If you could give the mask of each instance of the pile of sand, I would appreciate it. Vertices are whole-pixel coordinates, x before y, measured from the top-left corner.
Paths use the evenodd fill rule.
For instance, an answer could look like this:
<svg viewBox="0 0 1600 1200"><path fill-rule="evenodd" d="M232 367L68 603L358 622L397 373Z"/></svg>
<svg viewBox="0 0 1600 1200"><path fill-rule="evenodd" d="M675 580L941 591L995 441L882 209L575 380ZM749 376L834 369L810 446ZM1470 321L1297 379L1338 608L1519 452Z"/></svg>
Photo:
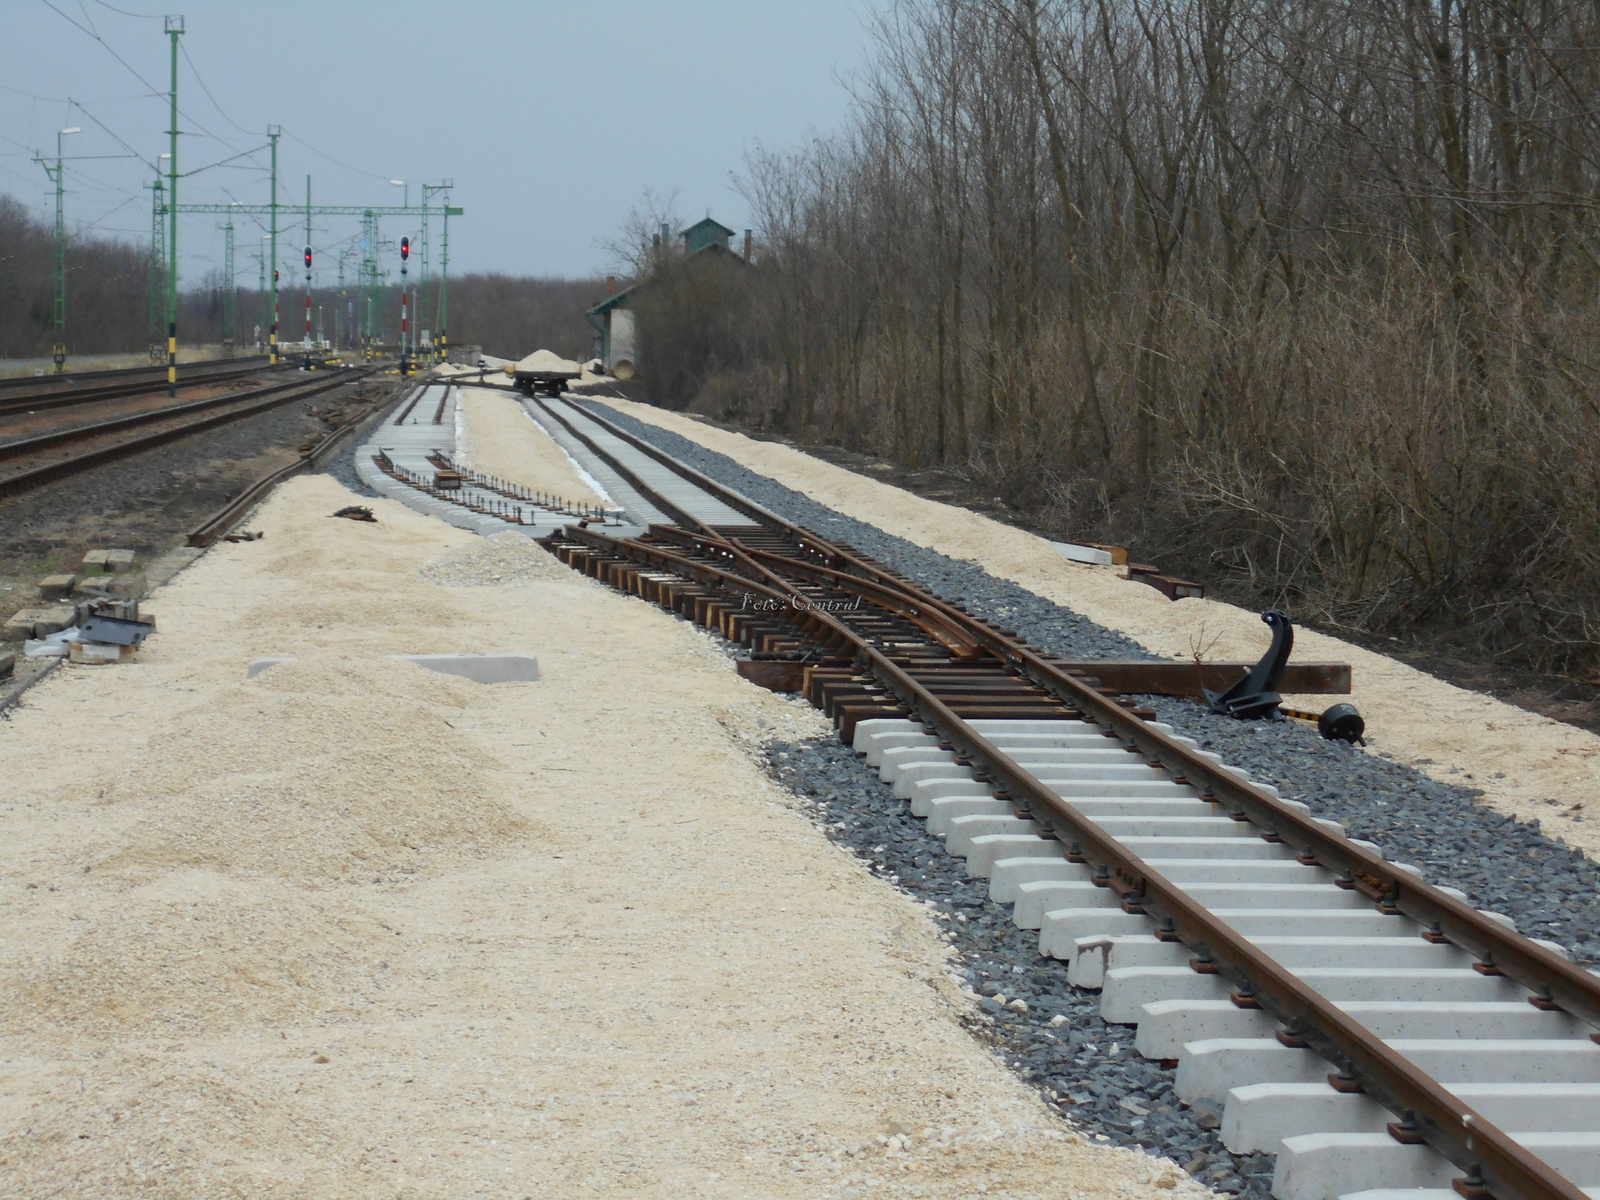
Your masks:
<svg viewBox="0 0 1600 1200"><path fill-rule="evenodd" d="M1170 1163L1086 1144L965 1031L970 1010L947 976L943 937L924 911L828 842L740 748L766 738L818 736L828 725L808 707L747 685L694 627L570 571L516 569L532 548L512 535L483 541L379 498L376 525L328 519L354 497L326 476L300 476L281 487L251 522L265 540L217 547L158 593L162 629L130 665L59 668L0 729L1 914L0 1161L7 1196L515 1197L631 1194L716 1197L845 1195L1150 1197L1204 1192ZM388 653L472 650L535 652L541 680L485 687L383 658ZM252 657L298 655L247 682Z"/></svg>
<svg viewBox="0 0 1600 1200"><path fill-rule="evenodd" d="M457 459L469 467L575 503L598 504L608 503L580 473L575 463L528 413L518 399L504 391L466 387L458 391Z"/></svg>

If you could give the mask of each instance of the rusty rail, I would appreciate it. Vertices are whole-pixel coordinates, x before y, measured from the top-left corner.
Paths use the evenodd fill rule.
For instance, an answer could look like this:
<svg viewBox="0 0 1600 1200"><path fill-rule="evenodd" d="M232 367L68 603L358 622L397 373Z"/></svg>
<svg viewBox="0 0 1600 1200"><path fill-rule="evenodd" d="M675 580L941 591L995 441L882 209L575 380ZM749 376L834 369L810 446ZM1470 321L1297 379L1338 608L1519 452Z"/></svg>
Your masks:
<svg viewBox="0 0 1600 1200"><path fill-rule="evenodd" d="M228 402L237 403L268 391L274 394L242 407L204 416L177 426L122 441L0 478L0 498L27 492L60 478L228 423L344 385L366 373L358 368L354 374L341 373L338 377L309 384L300 382L227 397Z"/></svg>
<svg viewBox="0 0 1600 1200"><path fill-rule="evenodd" d="M295 461L262 476L186 535L186 545L193 547L207 547L213 544L233 527L251 507L265 497L275 486L294 475L315 467L336 447L351 436L374 411L383 407L388 397L368 407L356 418L326 433L314 446Z"/></svg>
<svg viewBox="0 0 1600 1200"><path fill-rule="evenodd" d="M1147 912L1159 921L1160 936L1204 950L1217 971L1236 985L1236 1002L1265 1009L1284 1026L1279 1038L1313 1049L1338 1067L1341 1088L1359 1087L1396 1114L1407 1136L1419 1137L1468 1174L1467 1189L1503 1200L1581 1200L1578 1189L1373 1034L1182 892L988 741L920 682L832 614L794 605L795 588L733 536L692 522L690 544L722 550L727 566L713 566L642 541L613 539L590 529L569 528L563 536L627 559L651 563L711 586L762 595L796 626L833 644L851 647L855 662L976 763L1039 824L1063 842L1064 852L1097 868L1097 881L1119 892L1128 911ZM819 564L786 557L781 567L877 601L884 587L900 592L899 604L934 612L964 628L979 647L1084 714L1085 719L1198 790L1200 795L1299 851L1301 860L1332 870L1341 884L1421 923L1430 937L1448 940L1478 956L1484 970L1504 975L1528 988L1537 1007L1558 1008L1600 1027L1600 980L1281 801L1253 784L1241 780L1119 705L1025 644L754 504L591 412L584 415L761 524L785 532Z"/></svg>
<svg viewBox="0 0 1600 1200"><path fill-rule="evenodd" d="M164 390L168 386L163 365L159 377L134 379L88 387L60 387L27 395L6 395L0 401L0 416L39 411L85 403L128 397ZM226 365L221 369L196 365L179 382L180 387L200 386L261 373L272 370L262 357L251 360L217 360ZM256 365L242 366L238 364L252 360ZM2 386L13 381L0 381Z"/></svg>

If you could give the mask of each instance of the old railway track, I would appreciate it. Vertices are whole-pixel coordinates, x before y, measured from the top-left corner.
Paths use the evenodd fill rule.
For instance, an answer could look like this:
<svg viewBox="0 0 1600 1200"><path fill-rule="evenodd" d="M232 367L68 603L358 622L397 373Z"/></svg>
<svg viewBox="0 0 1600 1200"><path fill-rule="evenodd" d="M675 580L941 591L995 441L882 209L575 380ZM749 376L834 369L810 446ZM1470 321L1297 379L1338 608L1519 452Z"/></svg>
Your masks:
<svg viewBox="0 0 1600 1200"><path fill-rule="evenodd" d="M159 392L167 388L166 366L156 368L137 368L55 376L28 377L0 380L0 417L24 413L32 413ZM269 370L266 355L185 365L180 368L179 388L186 388L245 378Z"/></svg>
<svg viewBox="0 0 1600 1200"><path fill-rule="evenodd" d="M1137 1026L1136 1048L1174 1069L1177 1095L1225 1105L1221 1134L1231 1150L1277 1154L1273 1193L1285 1200L1365 1195L1372 1200L1575 1200L1600 1186L1600 979L1420 875L1224 764L1096 680L906 580L859 552L778 518L585 409L564 401L532 401L529 408L642 522L631 537L570 523L542 542L573 569L679 613L764 656L802 662L805 694L966 864L1022 927L1040 930L1040 952L1066 961L1072 983L1099 990L1104 1019Z"/></svg>
<svg viewBox="0 0 1600 1200"><path fill-rule="evenodd" d="M50 432L0 443L0 498L30 491L61 478L164 444L338 388L369 375L373 368L345 368L319 374L116 416L91 418Z"/></svg>

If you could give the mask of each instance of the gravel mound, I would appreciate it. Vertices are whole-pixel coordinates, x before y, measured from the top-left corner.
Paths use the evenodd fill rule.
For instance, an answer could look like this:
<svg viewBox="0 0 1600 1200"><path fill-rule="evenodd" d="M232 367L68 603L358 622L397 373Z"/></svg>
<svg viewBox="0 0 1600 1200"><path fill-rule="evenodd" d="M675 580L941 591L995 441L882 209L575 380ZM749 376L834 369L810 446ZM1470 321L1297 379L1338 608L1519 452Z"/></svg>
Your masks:
<svg viewBox="0 0 1600 1200"><path fill-rule="evenodd" d="M508 532L484 538L425 565L417 571L426 581L447 586L508 586L543 578L567 578L571 572L533 540L521 534Z"/></svg>

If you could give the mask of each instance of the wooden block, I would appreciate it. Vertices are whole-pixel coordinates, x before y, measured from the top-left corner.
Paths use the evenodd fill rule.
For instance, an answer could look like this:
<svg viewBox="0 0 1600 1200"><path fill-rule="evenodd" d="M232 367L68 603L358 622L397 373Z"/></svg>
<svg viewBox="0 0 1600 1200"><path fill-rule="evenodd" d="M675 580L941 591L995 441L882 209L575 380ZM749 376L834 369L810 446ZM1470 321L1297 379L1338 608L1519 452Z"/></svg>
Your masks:
<svg viewBox="0 0 1600 1200"><path fill-rule="evenodd" d="M806 664L797 661L751 660L739 660L737 666L738 672L743 678L775 692L797 692L802 690Z"/></svg>

